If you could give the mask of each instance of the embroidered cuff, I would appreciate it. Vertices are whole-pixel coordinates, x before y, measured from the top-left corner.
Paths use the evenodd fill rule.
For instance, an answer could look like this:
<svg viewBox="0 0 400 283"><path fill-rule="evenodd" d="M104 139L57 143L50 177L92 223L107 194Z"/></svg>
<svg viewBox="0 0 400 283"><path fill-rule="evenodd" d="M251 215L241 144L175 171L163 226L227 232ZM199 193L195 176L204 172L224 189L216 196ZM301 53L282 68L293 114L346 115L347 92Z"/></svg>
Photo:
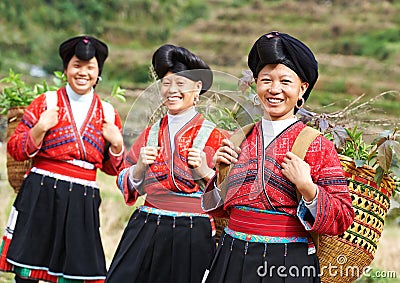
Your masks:
<svg viewBox="0 0 400 283"><path fill-rule="evenodd" d="M305 220L305 216L309 211L307 207L306 207L303 199L301 199L298 206L297 211L297 215L302 224L305 228L307 231L311 230L311 226L309 222Z"/></svg>
<svg viewBox="0 0 400 283"><path fill-rule="evenodd" d="M213 189L206 192L202 195L202 199L201 204L203 211L208 212L214 210L223 205L223 201L219 193L220 189L216 186L215 180L213 183L214 184L214 188Z"/></svg>
<svg viewBox="0 0 400 283"><path fill-rule="evenodd" d="M315 219L317 213L317 209L318 197L319 191L318 186L316 186L317 190L316 196L315 196L313 200L308 202L304 200L303 196L302 199L306 208L310 211L311 214L314 218Z"/></svg>
<svg viewBox="0 0 400 283"><path fill-rule="evenodd" d="M43 141L37 147L35 144L30 130L28 133L28 135L27 142L25 150L28 157L31 158L35 156L39 151L42 145Z"/></svg>
<svg viewBox="0 0 400 283"><path fill-rule="evenodd" d="M144 178L138 179L133 178L133 173L135 169L136 165L132 165L129 169L128 181L129 185L129 190L135 189L136 190L141 194L143 194L144 193L142 189L141 190L141 185L143 182Z"/></svg>

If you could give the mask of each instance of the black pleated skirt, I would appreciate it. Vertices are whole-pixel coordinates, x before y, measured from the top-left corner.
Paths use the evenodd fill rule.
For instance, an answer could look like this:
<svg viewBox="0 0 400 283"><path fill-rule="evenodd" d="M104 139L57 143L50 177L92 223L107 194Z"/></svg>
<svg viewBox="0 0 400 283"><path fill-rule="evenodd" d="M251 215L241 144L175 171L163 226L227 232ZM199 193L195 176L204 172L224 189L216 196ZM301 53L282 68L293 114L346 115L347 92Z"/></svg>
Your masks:
<svg viewBox="0 0 400 283"><path fill-rule="evenodd" d="M208 283L289 283L320 283L318 257L314 254L308 256L308 245L304 243L272 244L249 242L234 238L224 233L219 243L217 251L205 282Z"/></svg>
<svg viewBox="0 0 400 283"><path fill-rule="evenodd" d="M175 217L167 215L159 215L142 211L136 210L131 217L117 249L107 275L106 282L111 283L154 283L158 282L191 283L200 283L204 273L211 262L215 249L215 241L212 236L210 220L208 217L197 216L189 217L185 216Z"/></svg>
<svg viewBox="0 0 400 283"><path fill-rule="evenodd" d="M105 278L106 272L105 258L100 236L99 208L101 201L99 190L95 188L57 179L31 172L26 178L16 199L14 205L17 212L16 224L6 256L7 261L17 267L24 269L24 277L30 277L28 270L40 270L47 271L49 275L71 279L84 280L100 280Z"/></svg>

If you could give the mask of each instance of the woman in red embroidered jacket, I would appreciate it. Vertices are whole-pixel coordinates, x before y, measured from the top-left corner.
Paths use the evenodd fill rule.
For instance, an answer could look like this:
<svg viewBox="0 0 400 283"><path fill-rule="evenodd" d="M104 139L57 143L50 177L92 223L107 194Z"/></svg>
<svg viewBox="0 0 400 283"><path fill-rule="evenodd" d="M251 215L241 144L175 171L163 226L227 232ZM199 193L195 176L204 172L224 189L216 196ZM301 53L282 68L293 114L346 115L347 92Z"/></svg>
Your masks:
<svg viewBox="0 0 400 283"><path fill-rule="evenodd" d="M143 131L131 148L126 160L127 166L119 175L118 183L127 204L132 205L140 195L147 194L145 204L134 211L125 230L109 270L106 281L110 283L149 282L168 282L199 283L206 268L210 263L215 249L215 242L213 238L213 219L203 212L200 203L201 194L205 184L214 173L212 158L225 136L214 124L206 120L196 111L195 107L200 95L208 90L212 84L213 76L207 64L185 48L167 44L160 47L153 55L152 64L160 82L160 88L163 105L167 107L168 113L162 119Z"/></svg>
<svg viewBox="0 0 400 283"><path fill-rule="evenodd" d="M94 88L100 77L104 62L108 55L108 46L94 37L86 36L79 36L67 40L61 44L59 50L68 84L57 91L44 94L35 99L26 110L22 119L7 145L8 153L17 160L33 159L33 166L27 174L12 209L3 241L0 262L0 270L14 272L16 282L38 282L39 280L51 282L84 282L99 283L104 282L106 271L105 259L100 237L99 208L101 200L96 180L96 168L110 175L117 175L123 163L123 155L124 151L120 117L111 105L101 101Z"/></svg>
<svg viewBox="0 0 400 283"><path fill-rule="evenodd" d="M260 37L253 46L248 57L248 63L256 83L258 97L264 111L263 119L256 124L238 149L228 140L223 140L223 145L215 155L217 171L221 163L234 165L227 178L227 194L224 204L219 193L217 176L210 181L202 198L205 211L226 216L229 211L229 222L220 241L216 255L205 282L253 283L262 282L320 282L318 275L320 270L318 261L309 231L325 234L339 234L345 231L352 222L354 215L348 190L338 157L333 144L322 136L318 136L308 149L304 161L292 153L291 149L296 138L305 125L296 118L295 113L306 101L318 77L318 65L311 50L299 40L283 33L271 32ZM296 197L296 187L301 196L300 202Z"/></svg>

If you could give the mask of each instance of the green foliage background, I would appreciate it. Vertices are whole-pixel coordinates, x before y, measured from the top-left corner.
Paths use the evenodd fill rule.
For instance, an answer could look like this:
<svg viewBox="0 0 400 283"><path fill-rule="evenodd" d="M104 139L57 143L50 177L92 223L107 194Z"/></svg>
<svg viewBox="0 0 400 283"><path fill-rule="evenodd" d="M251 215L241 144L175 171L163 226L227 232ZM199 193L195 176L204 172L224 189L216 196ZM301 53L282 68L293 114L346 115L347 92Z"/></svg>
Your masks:
<svg viewBox="0 0 400 283"><path fill-rule="evenodd" d="M400 5L399 1L325 0L304 1L218 0L113 0L65 1L43 0L5 0L0 3L0 77L5 75L10 67L28 76L31 65L41 66L49 74L61 69L57 46L66 38L80 34L92 34L106 41L110 47L110 55L103 74L105 86L116 81L126 88L138 88L146 86L149 81L148 68L152 54L159 45L167 42L185 46L203 57L213 69L240 76L243 69L247 69L246 56L252 44L260 35L274 29L294 35L308 44L317 56L320 68L320 77L309 103L326 111L341 109L351 100L363 93L373 96L384 91L397 89L397 81L400 74L400 17ZM389 114L399 113L399 97L391 97L379 105Z"/></svg>

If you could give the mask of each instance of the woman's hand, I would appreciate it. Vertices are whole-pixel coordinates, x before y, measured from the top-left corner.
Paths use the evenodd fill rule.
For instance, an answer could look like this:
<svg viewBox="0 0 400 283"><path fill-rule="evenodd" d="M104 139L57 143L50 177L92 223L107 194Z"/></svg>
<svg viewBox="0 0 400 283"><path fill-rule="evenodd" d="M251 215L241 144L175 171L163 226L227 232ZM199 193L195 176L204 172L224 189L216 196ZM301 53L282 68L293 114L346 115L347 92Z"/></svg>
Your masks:
<svg viewBox="0 0 400 283"><path fill-rule="evenodd" d="M158 151L160 150L160 147L155 147L145 146L140 149L139 157L133 174L133 178L136 179L141 179L146 171L149 165L153 164L155 161L158 155Z"/></svg>
<svg viewBox="0 0 400 283"><path fill-rule="evenodd" d="M36 146L39 146L43 140L44 137L47 131L56 125L57 125L59 120L58 115L59 107L53 107L55 108L48 109L41 113L41 114L38 121L35 125L31 130L31 134Z"/></svg>
<svg viewBox="0 0 400 283"><path fill-rule="evenodd" d="M188 165L192 168L193 168L195 172L198 177L207 181L214 175L214 170L208 167L206 158L206 154L201 150L196 148L189 148L188 151Z"/></svg>
<svg viewBox="0 0 400 283"><path fill-rule="evenodd" d="M121 133L118 127L113 123L109 122L105 120L102 127L102 135L104 136L105 140L109 142L111 146L111 151L115 154L120 154L123 148L123 138Z"/></svg>
<svg viewBox="0 0 400 283"><path fill-rule="evenodd" d="M313 181L311 177L311 170L309 164L307 163L292 152L287 152L285 157L282 163L282 174L290 181L296 185L297 189L303 197L306 202L312 201L316 197L317 193L317 188Z"/></svg>
<svg viewBox="0 0 400 283"><path fill-rule="evenodd" d="M235 147L231 141L227 139L224 139L221 146L216 152L213 160L215 165L218 170L221 163L223 163L229 165L233 163L237 162L237 158L238 158L241 151L242 150L238 147L235 148Z"/></svg>

